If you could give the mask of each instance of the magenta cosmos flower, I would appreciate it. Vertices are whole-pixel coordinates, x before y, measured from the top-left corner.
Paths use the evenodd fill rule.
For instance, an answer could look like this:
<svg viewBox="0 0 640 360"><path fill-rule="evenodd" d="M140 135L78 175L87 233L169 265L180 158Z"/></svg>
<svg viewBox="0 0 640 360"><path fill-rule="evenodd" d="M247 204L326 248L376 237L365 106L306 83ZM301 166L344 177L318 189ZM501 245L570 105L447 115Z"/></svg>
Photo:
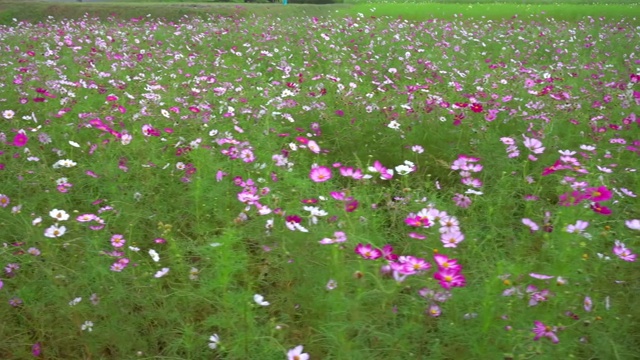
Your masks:
<svg viewBox="0 0 640 360"><path fill-rule="evenodd" d="M332 173L330 168L323 166L317 166L312 168L309 175L311 180L315 182L324 182L330 180L332 177Z"/></svg>
<svg viewBox="0 0 640 360"><path fill-rule="evenodd" d="M18 133L17 133L14 138L12 144L14 146L18 147L22 147L26 145L28 141L28 138L26 134L22 131Z"/></svg>
<svg viewBox="0 0 640 360"><path fill-rule="evenodd" d="M589 200L593 201L594 202L602 202L610 200L612 197L612 192L609 190L604 186L599 186L601 187L587 188L586 191Z"/></svg>
<svg viewBox="0 0 640 360"><path fill-rule="evenodd" d="M547 326L538 320L534 322L535 327L531 330L535 333L534 341L536 341L543 337L547 337L554 343L558 343L559 340L555 332L556 331L555 327Z"/></svg>

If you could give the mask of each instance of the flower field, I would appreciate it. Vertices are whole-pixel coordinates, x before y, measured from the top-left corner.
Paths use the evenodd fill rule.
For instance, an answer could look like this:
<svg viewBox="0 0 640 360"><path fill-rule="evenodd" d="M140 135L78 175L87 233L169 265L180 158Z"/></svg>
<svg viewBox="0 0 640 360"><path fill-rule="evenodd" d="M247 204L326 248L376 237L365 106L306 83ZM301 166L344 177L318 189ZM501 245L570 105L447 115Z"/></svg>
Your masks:
<svg viewBox="0 0 640 360"><path fill-rule="evenodd" d="M273 16L203 16L171 21L152 17L27 21L0 27L0 319L0 359L568 359L634 359L640 346L638 253L640 249L640 114L640 43L637 25L630 19L614 20L595 16L564 22L541 14L490 19L456 16L451 20L410 21L359 13L351 16L277 18Z"/></svg>

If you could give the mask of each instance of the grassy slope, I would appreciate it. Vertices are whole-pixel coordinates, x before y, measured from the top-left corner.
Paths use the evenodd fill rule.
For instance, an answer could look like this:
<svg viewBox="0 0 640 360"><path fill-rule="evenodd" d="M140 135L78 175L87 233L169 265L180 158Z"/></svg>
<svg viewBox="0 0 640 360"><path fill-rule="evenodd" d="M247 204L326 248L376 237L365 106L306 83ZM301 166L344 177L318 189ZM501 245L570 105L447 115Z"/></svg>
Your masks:
<svg viewBox="0 0 640 360"><path fill-rule="evenodd" d="M245 4L223 3L219 4L203 3L116 3L59 3L10 1L0 1L0 24L10 24L13 18L35 22L44 20L49 16L56 18L79 18L86 13L103 18L113 15L122 18L128 18L142 16L149 14L153 17L165 18L169 20L177 20L185 15L194 16L206 14L216 14L225 16L237 14L242 15L249 15L253 14L282 16L286 17L293 16L321 16L343 8L348 5L333 5L329 6L315 5L299 5L293 4L286 6L279 4Z"/></svg>
<svg viewBox="0 0 640 360"><path fill-rule="evenodd" d="M636 17L640 20L640 10L636 5L623 4L631 0L618 1L615 5L600 4L596 5L547 4L525 5L514 2L497 4L470 4L466 5L431 2L416 4L406 3L401 5L395 4L305 5L258 4L210 3L129 2L107 3L55 3L39 1L0 0L0 24L10 24L15 19L37 22L52 16L56 18L78 18L86 13L103 18L113 15L120 18L128 18L148 15L174 21L186 15L193 16L208 14L249 16L253 14L270 15L281 17L302 16L322 16L337 12L342 15L354 15L361 13L366 15L402 17L406 19L421 20L434 17L443 18L452 18L456 13L468 17L478 17L483 16L488 19L508 18L515 15L522 16L544 13L557 19L574 20L589 16L603 16L613 19L625 17ZM587 0L565 0L569 2L583 1ZM464 2L468 0L458 0Z"/></svg>

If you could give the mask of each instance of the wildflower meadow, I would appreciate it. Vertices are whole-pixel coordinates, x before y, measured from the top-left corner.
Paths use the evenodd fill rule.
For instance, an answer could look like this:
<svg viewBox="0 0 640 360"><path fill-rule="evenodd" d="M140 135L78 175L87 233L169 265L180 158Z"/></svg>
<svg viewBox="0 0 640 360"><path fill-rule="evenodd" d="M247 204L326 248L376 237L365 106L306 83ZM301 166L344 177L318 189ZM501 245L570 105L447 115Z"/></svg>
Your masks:
<svg viewBox="0 0 640 360"><path fill-rule="evenodd" d="M186 16L174 21L156 17L49 19L38 22L16 20L0 30L0 359L369 359L640 359L640 281L637 254L640 250L640 53L639 28L635 18L584 17L569 22L540 13L494 19L463 16L409 20L368 13L338 16Z"/></svg>

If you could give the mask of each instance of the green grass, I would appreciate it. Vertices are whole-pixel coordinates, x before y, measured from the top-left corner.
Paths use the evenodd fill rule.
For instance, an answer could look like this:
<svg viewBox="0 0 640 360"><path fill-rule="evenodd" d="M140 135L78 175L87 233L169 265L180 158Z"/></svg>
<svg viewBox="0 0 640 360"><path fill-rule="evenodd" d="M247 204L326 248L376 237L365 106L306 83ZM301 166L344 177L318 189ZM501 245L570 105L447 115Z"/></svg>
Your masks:
<svg viewBox="0 0 640 360"><path fill-rule="evenodd" d="M0 227L3 237L0 252L0 359L29 359L34 344L40 344L44 359L284 359L288 350L302 344L312 359L635 359L640 345L637 263L619 259L611 250L619 239L633 252L640 252L640 237L624 221L640 218L638 198L623 194L640 190L637 168L638 126L631 116L637 106L631 75L638 74L637 51L628 45L636 36L635 21L624 4L600 21L606 6L572 7L581 13L567 15L551 6L357 5L343 7L261 5L169 6L129 4L44 5L21 6L2 3L2 18L9 23L0 34L0 100ZM387 260L365 260L353 251L359 243L393 247L394 254L424 259L432 268L399 281L381 271ZM458 220L465 239L454 247L444 247L437 224L429 228L410 227L405 221L427 207L443 211ZM585 206L560 206L557 201L579 181L617 191L612 199L601 202L613 212L607 217ZM446 293L436 279L435 253L458 260L467 283ZM482 170L468 174L484 183L472 194L452 165L462 155L478 157ZM546 176L541 174L560 158L559 150L576 152L577 164ZM560 343L533 340L534 321L541 321L557 333ZM309 175L314 164L332 169L331 180L312 182ZM532 161L523 136L538 139L546 149ZM357 180L340 175L338 167L360 168L372 178ZM85 213L101 217L104 228L92 229L75 218ZM396 172L390 181L367 169L377 161ZM532 307L530 285L552 293ZM355 211L331 195L341 191L359 202ZM588 221L587 236L565 231L579 220ZM516 141L521 156L507 157L505 137ZM297 215L308 233L286 227L291 215ZM346 242L321 246L318 241L336 236L345 233ZM67 229L59 238L44 236L57 223ZM256 195L260 205L240 202L239 193ZM307 205L327 211L314 223ZM49 215L53 209L64 210L71 218L63 221ZM466 209L452 199L466 193L471 203ZM415 172L399 175L406 160L416 164ZM484 106L480 111L454 104L474 102ZM211 334L221 337L216 350L208 347ZM111 244L114 234L127 240L122 248ZM526 217L541 227L534 232L522 223ZM53 166L61 159L72 159L75 167ZM320 153L301 146L310 140L317 142ZM43 22L15 25L11 17ZM121 272L111 268L124 258L129 262ZM144 125L152 125L159 133L147 137ZM254 294L262 294L269 305L256 304ZM442 312L437 318L427 311L436 304ZM546 280L531 277L531 272L554 276ZM413 231L427 236L422 241L408 236ZM130 144L113 134L130 134ZM511 287L521 295L502 296ZM584 309L587 295L594 308ZM20 144L20 129L29 140ZM125 19L107 18L110 11ZM99 18L77 15L88 11ZM581 17L592 11L593 21Z"/></svg>
<svg viewBox="0 0 640 360"><path fill-rule="evenodd" d="M507 3L470 3L466 5L454 4L445 4L433 2L420 4L408 3L400 5L387 3L383 4L361 4L341 10L341 14L355 15L361 13L370 16L384 16L399 17L410 20L425 20L431 18L437 18L450 19L456 16L461 16L479 19L496 20L506 19L516 16L520 17L537 16L559 20L577 21L588 16L595 17L605 17L611 20L636 17L636 22L640 17L640 11L637 5L613 4L576 5L563 3L559 4L529 4Z"/></svg>

